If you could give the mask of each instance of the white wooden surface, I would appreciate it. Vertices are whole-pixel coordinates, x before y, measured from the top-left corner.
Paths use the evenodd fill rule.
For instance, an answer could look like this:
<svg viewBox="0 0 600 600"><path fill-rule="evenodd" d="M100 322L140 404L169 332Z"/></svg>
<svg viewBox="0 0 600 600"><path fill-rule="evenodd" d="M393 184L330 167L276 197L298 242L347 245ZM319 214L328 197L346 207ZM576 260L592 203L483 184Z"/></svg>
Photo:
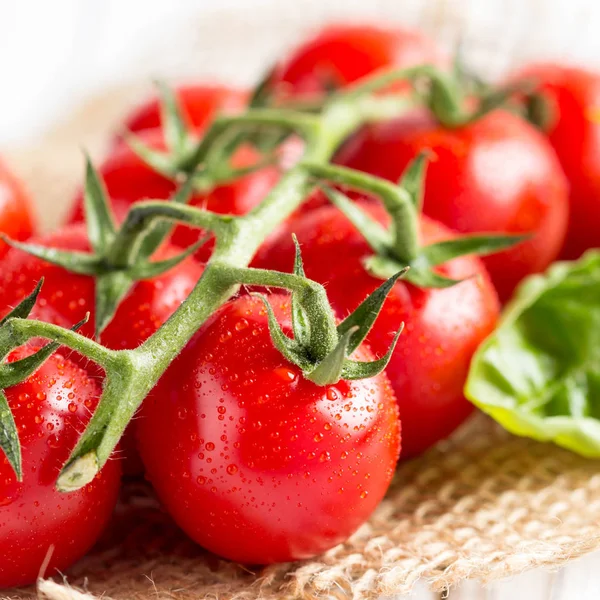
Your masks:
<svg viewBox="0 0 600 600"><path fill-rule="evenodd" d="M3 81L0 96L0 147L35 143L35 137L57 119L67 118L70 110L87 96L121 82L156 77L203 77L250 84L259 76L267 63L309 28L329 19L385 19L423 27L449 49L460 38L471 64L482 72L498 76L510 66L535 58L551 56L600 66L600 2L593 0L0 0L0 75ZM584 600L597 597L600 589L600 555L581 559L556 574L537 570L484 588L471 581L443 596L430 593L424 583L409 597L413 600L437 600L442 597L452 600Z"/></svg>

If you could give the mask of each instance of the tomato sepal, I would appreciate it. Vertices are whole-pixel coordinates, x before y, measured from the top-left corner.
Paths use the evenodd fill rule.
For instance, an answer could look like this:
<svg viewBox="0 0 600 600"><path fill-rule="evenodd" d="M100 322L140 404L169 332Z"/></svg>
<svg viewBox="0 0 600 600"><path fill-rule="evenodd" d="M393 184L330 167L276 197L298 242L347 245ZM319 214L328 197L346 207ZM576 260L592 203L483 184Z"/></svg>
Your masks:
<svg viewBox="0 0 600 600"><path fill-rule="evenodd" d="M348 346L348 353L350 354L356 350L365 339L375 322L388 295L397 281L406 275L410 268L406 267L394 273L381 285L373 292L347 317L337 326L338 335L343 336L349 330L353 330Z"/></svg>

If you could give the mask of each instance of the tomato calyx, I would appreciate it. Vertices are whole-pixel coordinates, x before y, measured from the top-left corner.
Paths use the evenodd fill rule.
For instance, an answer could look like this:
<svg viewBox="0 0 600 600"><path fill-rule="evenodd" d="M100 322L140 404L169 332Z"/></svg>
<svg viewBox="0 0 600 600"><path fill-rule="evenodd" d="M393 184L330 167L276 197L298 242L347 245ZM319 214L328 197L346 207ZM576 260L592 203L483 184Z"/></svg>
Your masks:
<svg viewBox="0 0 600 600"><path fill-rule="evenodd" d="M355 361L349 358L365 339L374 323L389 293L398 279L406 274L408 269L404 268L395 273L370 295L347 317L337 325L334 313L329 303L323 286L305 277L299 245L294 235L294 241L296 249L293 274L250 268L223 268L222 276L241 284L283 288L291 291L291 308L293 337L289 337L283 330L270 304L268 296L254 292L264 303L267 314L270 335L274 345L287 360L300 368L307 379L321 386L335 384L341 379L347 380L368 378L379 374L387 366L403 327L401 323L384 357L370 362Z"/></svg>
<svg viewBox="0 0 600 600"><path fill-rule="evenodd" d="M199 141L196 132L190 131L185 121L181 104L173 90L163 82L157 81L157 85L162 126L167 151L158 150L147 145L135 134L128 132L122 134L124 141L129 147L148 167L167 178L176 181L191 178L194 192L206 193L219 185L223 185L277 163L279 159L272 153L266 153L264 157L248 165L236 167L231 164L232 157L239 146L246 142L253 142L260 139L248 132L238 132L220 146L219 151L211 154L211 160L197 170L193 156ZM283 139L279 130L275 139L277 143ZM274 149L277 144L268 144L268 149ZM251 101L250 107L256 106ZM260 144L255 146L261 150Z"/></svg>
<svg viewBox="0 0 600 600"><path fill-rule="evenodd" d="M358 191L367 193L380 199L391 217L391 225L387 229L369 215L342 192L325 184L322 188L332 203L337 206L363 236L375 254L364 259L364 267L376 277L387 279L403 267L411 267L404 278L411 283L421 288L442 288L454 285L462 281L446 277L434 269L454 258L470 254L485 255L505 250L527 239L527 235L514 235L492 234L463 236L422 247L418 238L418 225L423 195L423 185L426 167L427 156L424 152L414 160L404 173L398 185L349 168L337 166L305 164L306 168L319 180L339 184Z"/></svg>
<svg viewBox="0 0 600 600"><path fill-rule="evenodd" d="M158 276L168 271L192 255L208 240L207 236L177 255L158 261L152 261L151 257L161 244L169 231L167 224L136 230L135 235L130 235L124 225L119 231L116 227L102 182L91 162L87 157L84 203L85 207L87 231L93 252L89 253L62 250L25 242L20 242L3 237L8 244L43 260L59 266L68 271L95 277L96 319L95 328L97 338L110 322L119 304L136 281ZM182 186L172 199L172 203L185 203L190 196L192 187L188 184ZM127 233L130 252L123 253L121 239Z"/></svg>

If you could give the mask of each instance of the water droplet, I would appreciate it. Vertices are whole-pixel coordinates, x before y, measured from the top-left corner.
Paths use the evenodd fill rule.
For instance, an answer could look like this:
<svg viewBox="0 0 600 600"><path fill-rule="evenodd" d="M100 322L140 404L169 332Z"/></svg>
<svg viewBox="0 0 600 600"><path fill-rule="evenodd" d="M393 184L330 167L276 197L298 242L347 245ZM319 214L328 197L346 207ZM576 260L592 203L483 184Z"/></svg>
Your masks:
<svg viewBox="0 0 600 600"><path fill-rule="evenodd" d="M274 375L278 378L284 382L289 383L294 382L297 378L297 373L285 366L274 369Z"/></svg>
<svg viewBox="0 0 600 600"><path fill-rule="evenodd" d="M233 475L237 473L238 469L237 465L233 464L229 464L227 468L227 472L229 475Z"/></svg>
<svg viewBox="0 0 600 600"><path fill-rule="evenodd" d="M213 451L215 448L215 444L211 442L207 442L205 447L208 452Z"/></svg>
<svg viewBox="0 0 600 600"><path fill-rule="evenodd" d="M178 418L182 420L186 419L187 415L187 409L183 407L179 409L178 414Z"/></svg>
<svg viewBox="0 0 600 600"><path fill-rule="evenodd" d="M70 404L69 402L68 408L69 412L74 413L77 411L77 404L76 404L72 402Z"/></svg>
<svg viewBox="0 0 600 600"><path fill-rule="evenodd" d="M323 440L324 436L323 433L320 432L316 434L313 439L314 439L315 442L319 442Z"/></svg>
<svg viewBox="0 0 600 600"><path fill-rule="evenodd" d="M329 452L325 451L323 452L322 452L319 458L320 462L326 462L331 460L331 457Z"/></svg>
<svg viewBox="0 0 600 600"><path fill-rule="evenodd" d="M339 396L337 392L333 387L329 387L326 392L326 395L327 399L333 401L338 400Z"/></svg>
<svg viewBox="0 0 600 600"><path fill-rule="evenodd" d="M219 339L220 342L223 343L231 339L232 337L232 332L228 330L222 334L221 335Z"/></svg>
<svg viewBox="0 0 600 600"><path fill-rule="evenodd" d="M244 318L242 318L235 324L235 328L237 331L241 331L247 328L249 325L248 321Z"/></svg>
<svg viewBox="0 0 600 600"><path fill-rule="evenodd" d="M197 480L196 480L199 485L204 485L206 482L206 477L202 476L198 476Z"/></svg>

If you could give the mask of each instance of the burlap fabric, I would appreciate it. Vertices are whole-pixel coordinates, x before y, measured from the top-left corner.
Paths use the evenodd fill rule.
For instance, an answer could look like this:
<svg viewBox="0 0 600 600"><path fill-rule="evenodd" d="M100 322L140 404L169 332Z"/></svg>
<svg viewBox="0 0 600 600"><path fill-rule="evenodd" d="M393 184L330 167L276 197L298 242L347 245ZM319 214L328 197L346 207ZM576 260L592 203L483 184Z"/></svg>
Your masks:
<svg viewBox="0 0 600 600"><path fill-rule="evenodd" d="M96 550L69 572L69 587L50 582L42 582L38 593L53 600L86 600L100 596L126 600L165 598L188 600L209 597L251 599L258 598L373 598L406 592L420 578L440 592L467 578L489 581L539 566L554 567L600 547L600 464L560 449L511 436L479 414L448 440L417 460L401 464L388 495L373 516L351 539L315 560L260 569L234 565L207 554L185 538L159 508L145 484L127 484L111 530ZM143 86L135 85L102 94L69 116L68 120L31 146L7 153L12 164L27 182L41 210L45 229L59 223L82 173L81 145L99 157L108 140L110 131L128 106L140 95ZM289 11L272 29L263 23L266 11L240 17L239 12L223 13L198 26L185 56L173 62L173 72L185 73L193 56L200 62L191 71L215 74L215 64L203 62L216 52L214 48L206 55L207 37L216 45L215 20L227 24L228 38L221 42L220 50L246 30L255 31L254 64L244 73L247 80L258 73L261 61L305 23L311 23L356 9L360 2L332 2L311 12ZM439 1L408 17L452 39L458 16L454 2ZM494 55L497 69L510 61L507 53L491 52L489 44L481 44L475 62L484 62ZM392 1L370 2L369 13L386 15L398 6ZM221 65L223 77L240 71L231 52ZM11 596L22 598L36 594L31 590L17 590ZM316 5L309 0L302 0L302 8ZM512 37L510 48L518 46Z"/></svg>

